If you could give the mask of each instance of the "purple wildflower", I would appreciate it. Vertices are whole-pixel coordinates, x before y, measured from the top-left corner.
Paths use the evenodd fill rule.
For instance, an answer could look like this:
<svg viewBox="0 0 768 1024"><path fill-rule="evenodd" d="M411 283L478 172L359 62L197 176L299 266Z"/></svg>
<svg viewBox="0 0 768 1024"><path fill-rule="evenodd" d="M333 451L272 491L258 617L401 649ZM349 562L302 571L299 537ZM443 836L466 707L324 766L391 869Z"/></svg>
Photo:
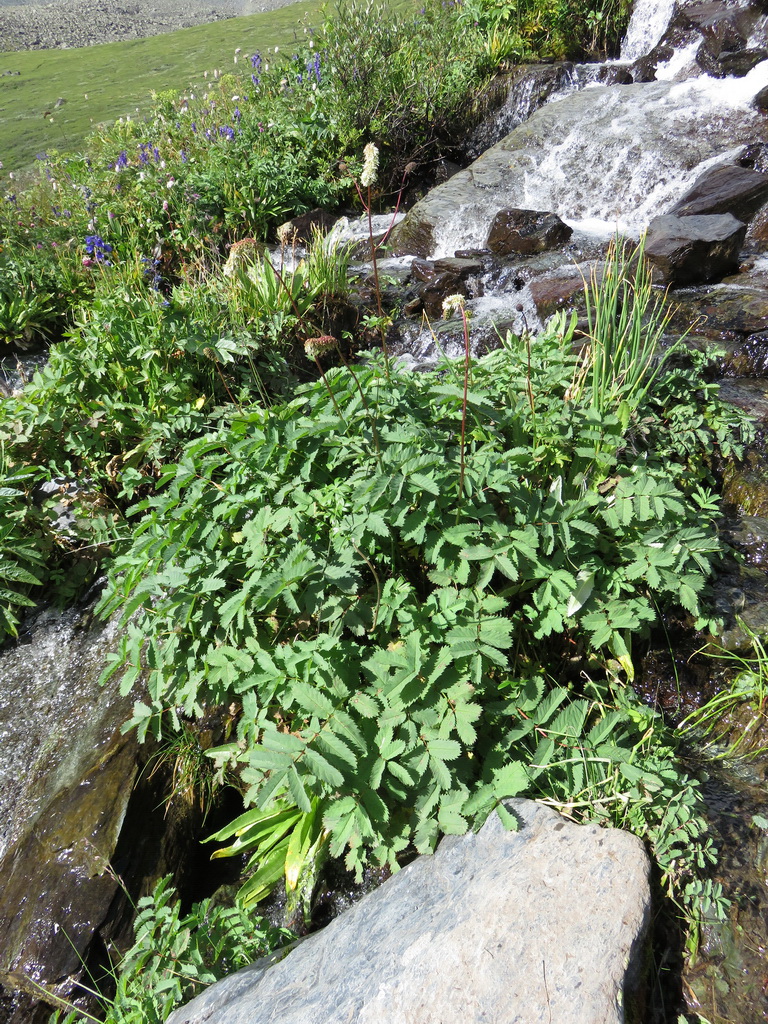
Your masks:
<svg viewBox="0 0 768 1024"><path fill-rule="evenodd" d="M84 248L91 260L104 264L109 267L110 263L106 257L113 251L113 246L103 240L101 236L95 234L85 236ZM85 264L85 260L83 265L92 265L91 263Z"/></svg>

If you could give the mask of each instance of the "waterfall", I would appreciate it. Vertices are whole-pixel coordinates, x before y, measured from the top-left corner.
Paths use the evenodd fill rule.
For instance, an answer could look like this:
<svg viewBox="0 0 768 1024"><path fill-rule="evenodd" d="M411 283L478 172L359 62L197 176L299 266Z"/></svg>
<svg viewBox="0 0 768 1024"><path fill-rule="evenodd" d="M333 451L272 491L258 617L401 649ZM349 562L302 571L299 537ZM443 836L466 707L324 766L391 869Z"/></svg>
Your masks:
<svg viewBox="0 0 768 1024"><path fill-rule="evenodd" d="M636 0L621 49L620 57L622 61L631 62L647 54L661 39L672 16L675 6L675 0Z"/></svg>

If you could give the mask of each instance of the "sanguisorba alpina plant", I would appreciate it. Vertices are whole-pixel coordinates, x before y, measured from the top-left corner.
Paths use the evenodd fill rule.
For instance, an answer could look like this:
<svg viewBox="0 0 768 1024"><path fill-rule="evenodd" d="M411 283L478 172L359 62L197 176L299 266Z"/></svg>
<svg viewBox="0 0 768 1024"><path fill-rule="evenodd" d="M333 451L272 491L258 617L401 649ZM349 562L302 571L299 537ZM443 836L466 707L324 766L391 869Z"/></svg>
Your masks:
<svg viewBox="0 0 768 1024"><path fill-rule="evenodd" d="M376 296L380 335L384 357L386 375L389 380L389 362L384 325L384 318L377 262L377 248L374 238L372 219L372 198L371 189L377 180L379 161L379 151L374 143L368 143L364 148L364 162L357 191L366 213L368 221L369 243L372 268ZM367 194L363 195L363 188Z"/></svg>

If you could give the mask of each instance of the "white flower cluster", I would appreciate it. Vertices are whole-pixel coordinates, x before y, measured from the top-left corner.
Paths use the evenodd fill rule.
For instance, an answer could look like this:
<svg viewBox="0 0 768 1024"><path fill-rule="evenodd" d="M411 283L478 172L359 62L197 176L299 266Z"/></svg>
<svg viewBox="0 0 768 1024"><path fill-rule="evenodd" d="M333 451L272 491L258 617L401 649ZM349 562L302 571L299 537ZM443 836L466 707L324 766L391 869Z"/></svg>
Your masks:
<svg viewBox="0 0 768 1024"><path fill-rule="evenodd" d="M363 187L369 187L374 184L377 178L379 159L379 153L378 149L374 143L368 143L364 148L364 162L360 182Z"/></svg>

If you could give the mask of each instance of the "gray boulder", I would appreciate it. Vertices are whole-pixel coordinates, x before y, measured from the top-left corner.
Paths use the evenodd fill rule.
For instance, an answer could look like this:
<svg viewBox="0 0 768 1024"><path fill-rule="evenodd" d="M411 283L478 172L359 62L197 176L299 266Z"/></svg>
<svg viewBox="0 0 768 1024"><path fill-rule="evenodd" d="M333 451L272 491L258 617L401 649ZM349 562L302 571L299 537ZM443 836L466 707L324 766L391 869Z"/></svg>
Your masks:
<svg viewBox="0 0 768 1024"><path fill-rule="evenodd" d="M665 283L684 285L706 283L720 279L738 266L738 258L746 233L746 225L730 214L686 216L663 215L650 221L644 253L655 269L655 278Z"/></svg>
<svg viewBox="0 0 768 1024"><path fill-rule="evenodd" d="M524 209L504 209L497 213L491 225L486 244L489 249L497 255L507 255L514 253L526 255L538 253L557 247L567 241L572 234L572 228L564 223L556 214Z"/></svg>
<svg viewBox="0 0 768 1024"><path fill-rule="evenodd" d="M434 856L420 858L275 964L277 957L253 965L221 981L170 1016L167 1024L340 1024L584 1024L620 1024L634 1003L642 972L643 948L649 917L648 859L641 841L626 832L572 824L547 807L522 799L506 804L522 825L517 833L506 832L495 813L477 834L443 840Z"/></svg>

